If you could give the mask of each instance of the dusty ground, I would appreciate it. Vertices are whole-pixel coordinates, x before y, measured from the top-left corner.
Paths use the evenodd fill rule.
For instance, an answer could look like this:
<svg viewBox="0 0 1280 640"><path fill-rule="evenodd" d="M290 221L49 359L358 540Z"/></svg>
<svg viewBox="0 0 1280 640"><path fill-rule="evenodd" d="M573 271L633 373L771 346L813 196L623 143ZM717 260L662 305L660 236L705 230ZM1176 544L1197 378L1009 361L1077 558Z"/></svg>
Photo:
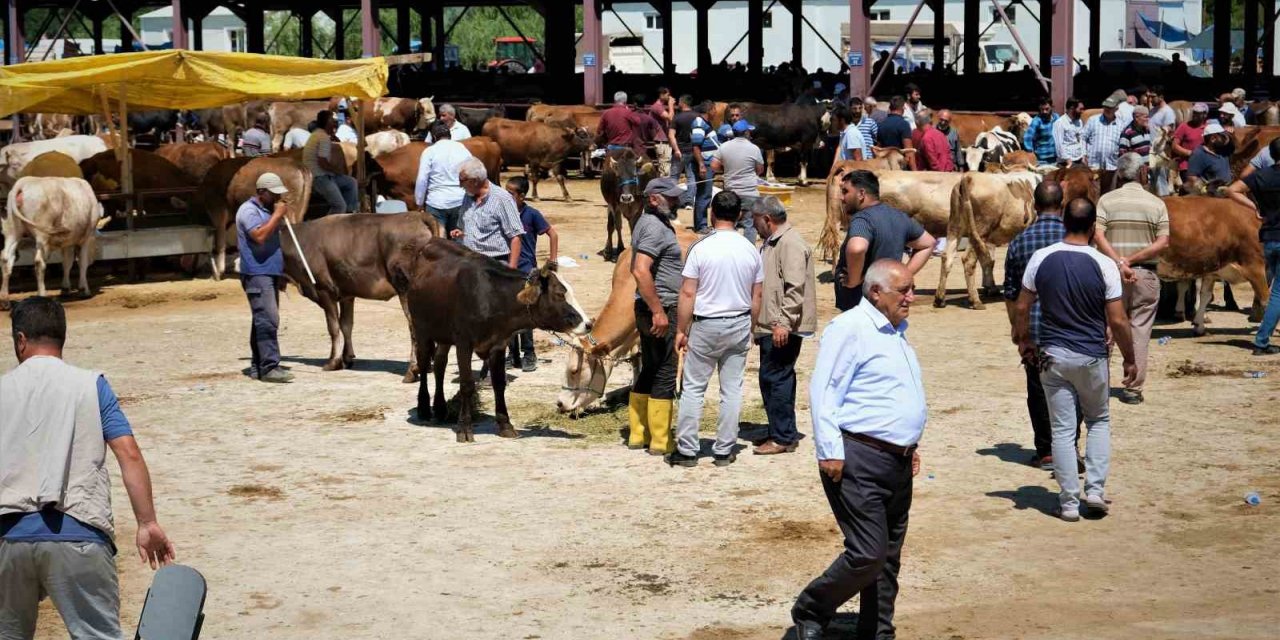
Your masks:
<svg viewBox="0 0 1280 640"><path fill-rule="evenodd" d="M809 440L795 456L745 457L728 469L671 470L655 459L616 445L623 412L573 421L553 415L563 353L544 342L540 371L515 379L509 395L523 439L502 440L485 424L472 445L457 445L449 428L408 423L416 388L399 382L408 345L404 320L394 304L359 302L355 340L359 361L355 371L321 373L328 348L321 312L295 292L282 302L282 347L299 382L278 388L246 379L248 313L236 283L199 280L124 286L107 283L95 300L71 304L70 362L105 371L121 396L151 466L161 521L177 544L179 560L202 570L210 585L204 638L594 638L776 640L785 635L795 594L839 552L841 541L821 492ZM930 409L904 562L898 620L903 638L1275 638L1280 627L1280 533L1279 361L1250 358L1244 315L1212 313L1211 336L1193 340L1187 324L1158 327L1173 342L1154 347L1145 406L1114 405L1113 513L1103 520L1067 524L1049 516L1057 487L1048 474L1023 464L1031 454L1021 375L1000 304L979 312L955 305L936 311L928 301L938 274L935 260L922 275L910 335L923 363ZM611 265L597 258L605 226L596 182L574 181L574 201L539 204L561 233L563 255L589 258L567 273L590 312L604 303ZM125 627L135 624L151 574L132 554L133 519L116 473L114 477ZM822 191L800 190L792 210L811 243L820 233ZM40 638L64 637L60 621L46 608ZM749 383L746 419L760 420L758 389ZM817 344L803 349L801 383L806 386ZM824 321L834 308L829 285L818 296ZM1254 489L1262 495L1262 507L1246 507L1241 496ZM616 372L611 388L630 381L625 367ZM952 274L953 300L960 300L961 275ZM807 404L802 398L800 424L810 432ZM1267 379L1245 378L1248 368L1268 371ZM13 366L6 349L0 367Z"/></svg>

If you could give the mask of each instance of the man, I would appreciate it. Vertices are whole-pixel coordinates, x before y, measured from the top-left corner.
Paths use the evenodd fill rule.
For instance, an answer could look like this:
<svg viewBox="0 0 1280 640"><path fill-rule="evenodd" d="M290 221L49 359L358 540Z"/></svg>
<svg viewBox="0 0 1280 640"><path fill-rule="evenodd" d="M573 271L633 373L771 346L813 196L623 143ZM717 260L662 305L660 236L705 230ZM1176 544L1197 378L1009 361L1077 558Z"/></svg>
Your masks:
<svg viewBox="0 0 1280 640"><path fill-rule="evenodd" d="M1005 277L1002 290L1011 327L1011 336L1017 326L1016 301L1021 290L1022 278L1029 260L1036 251L1063 241L1064 229L1061 211L1063 194L1059 183L1052 181L1042 181L1034 191L1034 203L1037 214L1033 222L1011 241L1006 254ZM1026 377L1027 407L1032 427L1035 452L1029 464L1047 470L1053 470L1052 433L1049 413L1039 371L1033 358L1021 358ZM1039 301L1032 304L1029 313L1029 338L1033 344L1040 345L1041 310Z"/></svg>
<svg viewBox="0 0 1280 640"><path fill-rule="evenodd" d="M670 432L678 366L674 348L674 328L669 325L676 316L683 269L682 251L668 216L684 190L672 178L655 178L645 186L646 206L632 229L632 252L631 273L636 282L635 315L640 344L640 368L629 395L629 427L628 448L647 449L651 455L665 455L674 452L674 442L670 437Z"/></svg>
<svg viewBox="0 0 1280 640"><path fill-rule="evenodd" d="M1237 103L1234 92L1220 96L1218 111L1221 124L1239 127L1248 124L1245 114ZM1239 91L1243 94L1243 89L1236 89Z"/></svg>
<svg viewBox="0 0 1280 640"><path fill-rule="evenodd" d="M270 124L269 116L260 113L255 120L252 127L242 134L242 152L245 157L260 157L272 154L272 140L269 132Z"/></svg>
<svg viewBox="0 0 1280 640"><path fill-rule="evenodd" d="M835 270L836 306L842 311L850 310L862 300L864 274L873 262L888 258L900 261L905 250L913 251L908 266L913 275L919 271L929 259L935 240L919 223L901 211L879 201L879 181L874 173L862 169L845 173L841 186L842 201L846 210L854 212Z"/></svg>
<svg viewBox="0 0 1280 640"><path fill-rule="evenodd" d="M836 160L864 160L872 157L865 154L866 143L860 130L854 122L850 109L841 105L837 105L829 112L833 129L839 133L839 139L836 155Z"/></svg>
<svg viewBox="0 0 1280 640"><path fill-rule="evenodd" d="M870 118L877 128L876 135L873 136L872 140L878 140L878 128L888 116L887 106L885 110L878 109L879 102L874 97L868 96L863 99L864 111Z"/></svg>
<svg viewBox="0 0 1280 640"><path fill-rule="evenodd" d="M625 148L636 150L638 156L643 153L642 137L639 133L642 125L637 114L627 104L627 94L622 91L615 92L613 105L602 113L598 124L596 144L608 151L613 151Z"/></svg>
<svg viewBox="0 0 1280 640"><path fill-rule="evenodd" d="M537 250L538 236L545 235L549 238L549 260L556 263L558 259L558 234L556 230L537 209L527 204L526 199L529 189L529 180L526 176L518 175L508 179L505 188L515 202L520 218L523 231L520 241L519 259L516 267L527 276L537 268ZM509 367L514 368L518 367L525 372L533 372L537 370L537 359L532 327L512 336L509 347L510 351Z"/></svg>
<svg viewBox="0 0 1280 640"><path fill-rule="evenodd" d="M1045 98L1040 101L1037 115L1031 119L1031 123L1024 134L1023 141L1024 148L1033 151L1039 165L1051 165L1057 162L1057 153L1054 138L1054 125L1059 116L1053 112L1052 100Z"/></svg>
<svg viewBox="0 0 1280 640"><path fill-rule="evenodd" d="M881 77L881 69L888 65L888 67L884 72L884 76L887 77L894 75L897 66L891 61L887 50L881 50L878 59L873 63L872 70L872 78Z"/></svg>
<svg viewBox="0 0 1280 640"><path fill-rule="evenodd" d="M676 112L675 101L667 87L659 87L657 101L648 107L648 115L653 121L655 127L653 135L654 143L654 150L659 175L668 175L672 169L673 152L672 147L673 140L669 137L668 132L673 126L673 119Z"/></svg>
<svg viewBox="0 0 1280 640"><path fill-rule="evenodd" d="M1188 74L1188 68L1186 62L1181 59L1180 53L1173 53L1169 69L1169 76L1176 78L1185 78Z"/></svg>
<svg viewBox="0 0 1280 640"><path fill-rule="evenodd" d="M1076 98L1072 97L1067 99L1065 105L1066 109L1065 113L1054 121L1052 129L1058 164L1068 166L1083 162L1086 154L1086 148L1083 138L1083 125L1081 118L1083 111L1083 102Z"/></svg>
<svg viewBox="0 0 1280 640"><path fill-rule="evenodd" d="M963 166L962 148L958 136L958 130L951 126L952 115L949 109L940 109L937 114L938 119L936 126L937 130L944 134L949 148L952 162L954 167L958 168Z"/></svg>
<svg viewBox="0 0 1280 640"><path fill-rule="evenodd" d="M458 227L462 204L466 194L460 183L458 171L461 164L474 157L465 146L452 139L452 130L442 121L436 121L431 128L431 135L437 141L422 151L415 186L415 203L434 217L447 237Z"/></svg>
<svg viewBox="0 0 1280 640"><path fill-rule="evenodd" d="M1234 88L1230 95L1233 104L1240 116L1235 122L1235 126L1257 125L1256 114L1246 100L1246 91L1242 88Z"/></svg>
<svg viewBox="0 0 1280 640"><path fill-rule="evenodd" d="M250 375L264 382L275 383L292 383L293 375L279 368L279 348L277 336L279 323L278 294L284 270L284 263L279 231L288 207L281 197L289 191L275 173L264 173L256 180L256 195L247 200L237 211L236 226L242 288L246 292L252 316L250 337L251 357Z"/></svg>
<svg viewBox="0 0 1280 640"><path fill-rule="evenodd" d="M1253 355L1258 356L1280 354L1280 345L1271 344L1271 338L1280 319L1280 246L1280 166L1273 165L1256 171L1228 187L1228 197L1254 210L1262 221L1258 237L1262 244L1267 276L1271 291L1263 318L1253 341ZM1270 142L1269 149L1271 157L1280 157L1280 138Z"/></svg>
<svg viewBox="0 0 1280 640"><path fill-rule="evenodd" d="M1102 113L1091 117L1084 127L1081 137L1086 146L1089 166L1096 170L1115 170L1118 156L1118 143L1124 127L1117 115L1116 110L1119 103L1114 95L1104 100Z"/></svg>
<svg viewBox="0 0 1280 640"><path fill-rule="evenodd" d="M306 129L296 127L290 128L284 137L282 143L282 150L290 150L296 148L304 148L312 133L316 127L316 121L311 121Z"/></svg>
<svg viewBox="0 0 1280 640"><path fill-rule="evenodd" d="M490 181L483 163L479 159L472 157L462 162L458 167L459 182L465 193L458 217L458 227L450 232L450 238L461 239L463 246L476 252L489 256L512 269L518 269L522 241L521 237L524 232L514 198L506 191Z"/></svg>
<svg viewBox="0 0 1280 640"><path fill-rule="evenodd" d="M1208 105L1202 102L1198 102L1193 105L1190 120L1177 126L1174 132L1172 143L1173 155L1179 159L1179 171L1183 172L1184 180L1188 167L1188 161L1194 151L1204 143L1204 132L1208 111Z"/></svg>
<svg viewBox="0 0 1280 640"><path fill-rule="evenodd" d="M358 186L354 178L345 174L345 167L333 158L344 156L333 140L337 125L332 112L325 110L318 112L316 122L317 126L308 139L303 149L302 159L304 166L312 172L312 192L321 196L329 205L328 214L355 212L358 206Z"/></svg>
<svg viewBox="0 0 1280 640"><path fill-rule="evenodd" d="M842 82L836 82L833 88L833 103L841 104L848 106L850 101L850 97L848 92L848 88L846 84Z"/></svg>
<svg viewBox="0 0 1280 640"><path fill-rule="evenodd" d="M743 118L743 107L737 103L730 103L726 108L724 119L724 123L728 124L731 126ZM703 114L708 112L704 109Z"/></svg>
<svg viewBox="0 0 1280 640"><path fill-rule="evenodd" d="M121 639L114 521L110 498L111 484L105 461L107 447L115 454L137 524L136 545L141 560L155 569L174 560L175 550L157 520L148 468L112 388L101 374L71 366L62 360L67 329L64 309L55 299L32 296L15 304L10 315L17 366L0 378L0 636L8 640L29 640L36 635L39 600L49 595L72 639Z"/></svg>
<svg viewBox="0 0 1280 640"><path fill-rule="evenodd" d="M1136 153L1144 163L1149 161L1152 142L1152 135L1149 127L1148 108L1144 106L1139 105L1134 107L1130 124L1125 128L1121 135L1118 146L1121 157L1128 153Z"/></svg>
<svg viewBox="0 0 1280 640"><path fill-rule="evenodd" d="M861 595L856 638L894 638L893 614L912 493L912 479L921 468L917 447L927 420L927 408L920 367L914 351L905 337L914 290L913 272L896 260L877 260L866 272L865 296L857 306L833 319L825 328L810 386L810 405L820 477L827 499L844 537L845 550L822 575L812 581L798 597L791 611L798 640L822 640L823 631L840 607L855 595Z"/></svg>
<svg viewBox="0 0 1280 640"><path fill-rule="evenodd" d="M1270 167L1276 164L1271 152L1269 145L1258 152L1243 169L1239 178L1241 180L1251 175L1258 170Z"/></svg>
<svg viewBox="0 0 1280 640"><path fill-rule="evenodd" d="M850 99L849 106L853 122L857 124L864 141L863 155L864 159L870 159L874 157L873 147L878 139L879 124L871 116L870 111L874 109L875 103L874 99L861 100L855 97Z"/></svg>
<svg viewBox="0 0 1280 640"><path fill-rule="evenodd" d="M670 174L673 179L683 175L686 179L685 197L693 207L693 227L695 232L701 232L707 228L706 211L710 203L714 177L708 175L709 159L703 157L702 148L711 127L700 108L694 105L691 96L686 94L681 96L677 104L677 111L667 136L675 143Z"/></svg>
<svg viewBox="0 0 1280 640"><path fill-rule="evenodd" d="M683 280L679 297L675 350L685 353L684 375L676 430L677 450L666 458L671 466L696 467L704 395L712 373L719 371L720 401L713 455L715 467L726 466L734 462L742 395L742 384L754 323L759 314L764 276L761 258L753 243L736 233L742 207L739 197L727 189L712 198L713 232L690 247L682 272Z"/></svg>
<svg viewBox="0 0 1280 640"><path fill-rule="evenodd" d="M1128 320L1123 307L1121 279L1117 264L1089 246L1096 232L1096 213L1092 203L1079 197L1068 204L1064 217L1064 241L1037 251L1027 265L1016 306L1017 336L1021 354L1038 365L1051 417L1054 475L1061 487L1058 514L1066 522L1078 522L1080 502L1078 470L1074 460L1077 405L1087 426L1085 501L1090 510L1104 514L1110 509L1104 494L1110 463L1110 449L1108 328L1123 357L1124 385L1129 386L1137 375ZM1041 333L1039 344L1032 341L1029 330L1030 308L1037 299L1041 302Z"/></svg>
<svg viewBox="0 0 1280 640"><path fill-rule="evenodd" d="M918 86L913 83L907 83L904 87L904 91L906 95L906 101L903 111L903 116L913 130L918 126L917 114L927 109L921 102L921 94Z"/></svg>
<svg viewBox="0 0 1280 640"><path fill-rule="evenodd" d="M768 418L769 428L767 439L752 451L757 455L771 455L795 451L799 438L795 417L796 374L795 365L804 339L814 335L817 320L815 283L812 250L800 233L788 222L786 209L776 197L770 196L757 201L752 210L755 226L760 236L766 239L761 250L764 274L760 312L754 326L754 336L760 350L759 383Z"/></svg>
<svg viewBox="0 0 1280 640"><path fill-rule="evenodd" d="M926 110L921 110L916 115L916 128L912 136L912 147L919 151L912 155L914 162L912 167L916 170L950 172L955 170L951 149L944 134L932 126L932 115Z"/></svg>
<svg viewBox="0 0 1280 640"><path fill-rule="evenodd" d="M1229 136L1221 125L1215 121L1210 121L1203 129L1203 142L1190 156L1187 167L1187 182L1193 182L1192 178L1209 185L1216 184L1227 184L1231 182L1230 164L1229 158L1224 151Z"/></svg>
<svg viewBox="0 0 1280 640"><path fill-rule="evenodd" d="M1163 129L1168 133L1172 133L1176 124L1176 114L1170 105L1165 101L1163 85L1156 85L1150 88L1149 96L1151 101L1150 110L1149 127Z"/></svg>
<svg viewBox="0 0 1280 640"><path fill-rule="evenodd" d="M911 134L914 125L908 124L904 117L905 99L901 96L895 96L890 99L889 114L879 126L878 137L879 147L892 147L905 150L912 148ZM912 153L907 156L912 157Z"/></svg>
<svg viewBox="0 0 1280 640"><path fill-rule="evenodd" d="M766 167L761 150L751 140L751 132L756 128L748 121L744 119L733 124L734 138L721 144L718 154L712 161L713 172L723 174L723 190L734 193L743 208L741 213L749 212L751 206L760 196L758 186L761 178L765 173ZM745 221L750 218L748 214L739 216L737 226L743 229L745 237L753 244L756 240L756 232L754 226Z"/></svg>
<svg viewBox="0 0 1280 640"><path fill-rule="evenodd" d="M437 110L438 120L447 126L450 132L450 138L456 142L460 142L471 137L472 134L466 125L457 121L456 108L450 104L442 104ZM435 140L429 133L426 142L431 143Z"/></svg>
<svg viewBox="0 0 1280 640"><path fill-rule="evenodd" d="M1111 94L1110 98L1114 100L1116 104L1115 111L1115 118L1120 125L1121 130L1128 126L1132 118L1132 111L1137 102L1135 97L1130 93L1118 89Z"/></svg>
<svg viewBox="0 0 1280 640"><path fill-rule="evenodd" d="M1120 187L1099 197L1097 208L1097 248L1104 254L1116 262L1125 277L1122 287L1122 303L1129 320L1137 371L1131 384L1126 384L1118 399L1127 404L1139 404L1144 401L1143 386L1146 377L1148 346L1159 300L1161 283L1157 275L1157 260L1169 244L1169 220L1167 208L1162 200L1145 189L1147 178L1147 161L1135 153L1128 153L1120 158L1116 179Z"/></svg>

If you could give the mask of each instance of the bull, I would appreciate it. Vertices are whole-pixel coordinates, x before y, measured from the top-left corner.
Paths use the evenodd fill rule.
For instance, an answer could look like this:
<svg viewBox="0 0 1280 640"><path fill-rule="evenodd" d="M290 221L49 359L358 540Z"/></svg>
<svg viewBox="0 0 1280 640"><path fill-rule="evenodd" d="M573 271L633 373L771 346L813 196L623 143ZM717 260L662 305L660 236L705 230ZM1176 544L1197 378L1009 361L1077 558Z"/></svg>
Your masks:
<svg viewBox="0 0 1280 640"><path fill-rule="evenodd" d="M94 242L97 226L103 215L103 209L88 183L81 178L39 177L24 177L19 179L7 196L7 207L0 215L0 232L4 237L3 255L0 259L2 278L0 285L0 309L9 309L9 282L21 239L28 234L34 236L36 247L34 260L38 295L46 296L45 280L46 258L53 249L61 249L63 272L62 290L64 294L77 292L86 297L91 294L86 272L92 261ZM70 280L74 251L78 248L80 265L78 290L71 290Z"/></svg>

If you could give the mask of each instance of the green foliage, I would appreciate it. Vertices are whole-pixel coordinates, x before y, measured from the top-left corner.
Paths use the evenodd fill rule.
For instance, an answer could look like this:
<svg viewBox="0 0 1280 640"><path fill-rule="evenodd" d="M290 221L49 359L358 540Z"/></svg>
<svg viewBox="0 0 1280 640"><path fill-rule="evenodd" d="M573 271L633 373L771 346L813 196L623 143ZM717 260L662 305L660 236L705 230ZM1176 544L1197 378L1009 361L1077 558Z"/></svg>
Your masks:
<svg viewBox="0 0 1280 640"><path fill-rule="evenodd" d="M495 53L493 38L507 36L518 37L517 31L505 20L497 7L473 7L463 14L464 8L453 7L445 9L445 22L446 28L461 17L448 39L448 43L458 46L460 63L465 68L473 68L477 63L493 61ZM505 11L523 35L536 41L535 46L539 52L543 52L544 18L530 7L506 7Z"/></svg>
<svg viewBox="0 0 1280 640"><path fill-rule="evenodd" d="M1232 2L1232 0L1221 0L1228 2L1232 5L1231 14L1231 28L1236 29L1242 29L1244 26L1244 2ZM1214 7L1217 0L1204 0L1202 7L1202 23L1206 28L1214 23ZM1261 20L1261 8L1259 14Z"/></svg>

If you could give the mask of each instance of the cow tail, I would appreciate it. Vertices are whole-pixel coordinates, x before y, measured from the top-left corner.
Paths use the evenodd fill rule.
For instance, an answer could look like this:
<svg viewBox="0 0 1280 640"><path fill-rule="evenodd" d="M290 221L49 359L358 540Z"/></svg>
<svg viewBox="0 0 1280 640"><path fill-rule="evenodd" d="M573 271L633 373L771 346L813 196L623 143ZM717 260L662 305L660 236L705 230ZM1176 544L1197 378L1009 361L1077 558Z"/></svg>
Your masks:
<svg viewBox="0 0 1280 640"><path fill-rule="evenodd" d="M37 223L23 215L20 207L18 204L18 199L23 191L24 186L20 180L16 187L9 192L7 203L7 210L13 213L14 217L28 227L48 237L57 237L66 234L65 230L50 227Z"/></svg>

